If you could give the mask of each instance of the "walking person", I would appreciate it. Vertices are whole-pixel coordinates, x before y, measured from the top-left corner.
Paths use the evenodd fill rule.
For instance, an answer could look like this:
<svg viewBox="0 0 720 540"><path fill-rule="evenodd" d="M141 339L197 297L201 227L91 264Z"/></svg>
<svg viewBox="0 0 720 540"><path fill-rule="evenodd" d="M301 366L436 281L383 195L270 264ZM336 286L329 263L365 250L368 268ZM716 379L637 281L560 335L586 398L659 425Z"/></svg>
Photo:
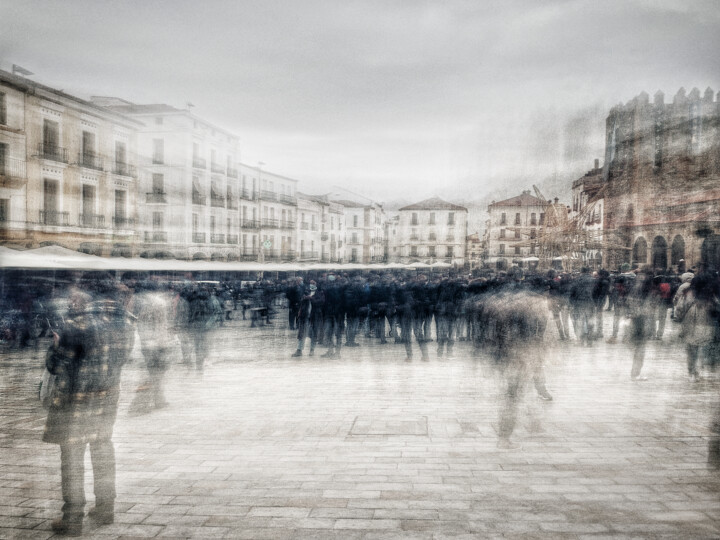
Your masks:
<svg viewBox="0 0 720 540"><path fill-rule="evenodd" d="M164 377L169 365L169 355L172 344L171 311L171 304L169 296L157 281L147 280L139 284L139 289L134 296L130 305L130 309L138 319L138 334L140 338L140 344L147 371L147 378L139 385L128 412L133 415L146 414L154 410L168 406L164 395L163 386Z"/></svg>
<svg viewBox="0 0 720 540"><path fill-rule="evenodd" d="M628 299L628 307L631 319L630 336L633 352L633 362L631 372L631 380L636 381L647 380L646 376L641 376L641 372L644 362L646 343L652 336L653 328L653 318L655 306L651 295L653 278L651 270L646 269L637 276L634 287Z"/></svg>
<svg viewBox="0 0 720 540"><path fill-rule="evenodd" d="M688 375L690 381L697 382L700 378L697 364L700 350L705 349L713 342L717 322L713 315L717 312L719 301L717 284L709 273L702 273L694 277L677 310L682 324L680 336L686 347Z"/></svg>
<svg viewBox="0 0 720 540"><path fill-rule="evenodd" d="M84 474L85 452L89 444L94 480L95 506L88 515L99 523L106 524L114 522L115 484L115 453L112 438L120 391L121 369L129 358L134 339L134 318L119 299L120 287L110 275L103 274L87 283L94 296L93 300L82 299L69 314L64 326L55 337L45 363L48 371L57 377L56 392L50 404L43 441L60 445L62 494L63 500L62 517L52 522L52 531L69 536L81 536L85 505Z"/></svg>

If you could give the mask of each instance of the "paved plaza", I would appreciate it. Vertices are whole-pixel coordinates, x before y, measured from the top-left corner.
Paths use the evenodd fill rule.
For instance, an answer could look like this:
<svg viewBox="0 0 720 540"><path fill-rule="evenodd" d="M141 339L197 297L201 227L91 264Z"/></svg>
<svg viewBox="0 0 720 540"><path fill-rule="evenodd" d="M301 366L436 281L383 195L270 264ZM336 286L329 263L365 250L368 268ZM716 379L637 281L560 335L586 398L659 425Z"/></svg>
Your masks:
<svg viewBox="0 0 720 540"><path fill-rule="evenodd" d="M169 407L144 416L128 416L128 406L143 375L141 354L136 347L133 363L123 373L122 398L114 437L117 457L118 498L115 524L100 527L85 519L85 535L100 538L237 538L268 539L621 538L720 538L720 473L706 467L710 417L720 395L720 379L709 377L696 384L687 380L684 349L672 341L679 328L669 322L665 341L648 343L643 382L630 381L631 353L626 343L597 343L591 348L557 342L551 325L545 349L530 352L546 356L547 385L555 400L542 403L532 387L526 390L513 440L520 449L497 450L498 411L504 390L502 374L490 356L458 342L453 359L437 358L430 342L431 360L406 362L403 345L362 338L360 348L344 348L340 360L315 357L290 358L296 342L281 314L271 326L249 329L249 321L233 321L213 332L211 357L202 376L175 363L166 380ZM4 351L0 357L0 538L50 538L50 521L61 513L59 447L41 442L45 413L35 396L47 342L34 351ZM86 455L88 507L92 506L92 471Z"/></svg>

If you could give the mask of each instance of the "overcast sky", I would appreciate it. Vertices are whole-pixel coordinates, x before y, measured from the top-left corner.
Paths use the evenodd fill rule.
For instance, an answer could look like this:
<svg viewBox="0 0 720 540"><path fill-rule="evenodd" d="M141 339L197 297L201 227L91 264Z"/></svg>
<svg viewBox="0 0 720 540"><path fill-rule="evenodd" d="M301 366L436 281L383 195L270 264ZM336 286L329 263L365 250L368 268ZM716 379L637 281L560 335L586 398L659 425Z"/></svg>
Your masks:
<svg viewBox="0 0 720 540"><path fill-rule="evenodd" d="M713 0L531 1L359 1L347 0L169 1L62 1L2 0L0 7L0 67L9 70L13 62L34 72L33 80L83 96L112 94L137 103L166 103L183 108L188 101L195 105L193 112L236 133L241 139L241 161L301 180L301 191L320 193L338 184L382 201L403 198L414 200L431 196L473 200L496 187L512 183L525 187L552 173L567 174L591 169L593 157L602 157L604 119L610 106L628 101L642 91L664 90L669 101L680 87L720 88L720 3Z"/></svg>

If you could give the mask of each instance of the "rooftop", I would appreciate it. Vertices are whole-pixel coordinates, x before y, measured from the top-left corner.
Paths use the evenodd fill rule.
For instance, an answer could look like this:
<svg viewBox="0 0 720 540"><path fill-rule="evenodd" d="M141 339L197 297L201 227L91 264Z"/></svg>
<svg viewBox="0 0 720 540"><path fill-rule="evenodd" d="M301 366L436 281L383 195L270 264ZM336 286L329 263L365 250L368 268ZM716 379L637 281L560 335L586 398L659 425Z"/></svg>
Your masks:
<svg viewBox="0 0 720 540"><path fill-rule="evenodd" d="M437 197L434 197L400 208L400 211L417 210L444 210L467 211L467 207L460 206L443 200Z"/></svg>
<svg viewBox="0 0 720 540"><path fill-rule="evenodd" d="M529 191L524 191L522 194L508 199L496 202L492 202L489 206L543 206L548 204L543 200L531 195Z"/></svg>

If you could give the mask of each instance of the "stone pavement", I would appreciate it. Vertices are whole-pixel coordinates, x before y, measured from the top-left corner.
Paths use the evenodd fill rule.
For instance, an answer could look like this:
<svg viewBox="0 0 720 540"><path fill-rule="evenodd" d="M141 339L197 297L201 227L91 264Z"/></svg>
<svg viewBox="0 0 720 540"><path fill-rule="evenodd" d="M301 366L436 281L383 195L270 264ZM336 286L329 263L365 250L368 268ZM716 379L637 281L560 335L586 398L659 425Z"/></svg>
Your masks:
<svg viewBox="0 0 720 540"><path fill-rule="evenodd" d="M212 359L201 377L175 364L166 381L170 407L142 417L129 417L126 410L142 374L141 353L123 374L123 395L114 437L118 464L117 522L100 528L85 520L85 534L98 538L336 538L340 539L549 538L720 538L720 473L706 468L710 414L719 397L720 381L713 378L694 384L686 380L684 350L669 339L648 345L644 382L630 382L631 353L625 344L561 345L550 332L545 351L547 380L554 402L539 402L532 387L526 392L514 438L521 448L509 451L496 450L498 409L503 391L501 376L491 357L473 352L470 343L458 343L454 359L437 359L431 342L431 361L406 363L403 346L362 339L363 347L343 350L341 359L292 358L294 335L279 316L274 325L250 330L248 322L235 321L214 332ZM42 374L43 346L31 352L5 351L0 358L0 538L51 538L50 524L61 507L58 447L40 442L45 415L36 398L36 384ZM92 501L90 464L87 456L87 498ZM670 334L678 330L668 322Z"/></svg>

